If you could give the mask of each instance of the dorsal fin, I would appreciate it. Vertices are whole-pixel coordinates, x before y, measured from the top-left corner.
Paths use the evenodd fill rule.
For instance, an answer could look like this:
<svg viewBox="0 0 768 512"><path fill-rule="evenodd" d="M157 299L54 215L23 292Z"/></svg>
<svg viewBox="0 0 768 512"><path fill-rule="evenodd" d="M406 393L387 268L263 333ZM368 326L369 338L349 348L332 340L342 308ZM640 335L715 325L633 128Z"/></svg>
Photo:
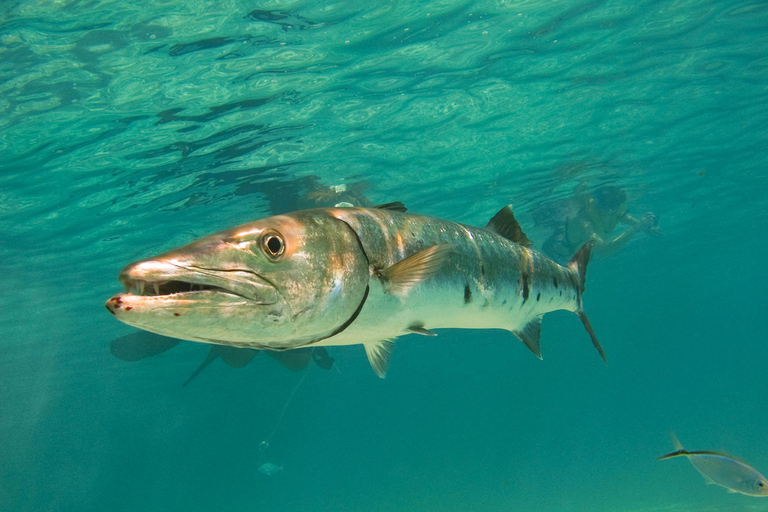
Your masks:
<svg viewBox="0 0 768 512"><path fill-rule="evenodd" d="M533 244L524 233L513 215L512 206L508 204L498 212L489 222L486 226L487 229L508 239L520 245L528 248L532 248Z"/></svg>
<svg viewBox="0 0 768 512"><path fill-rule="evenodd" d="M519 338L539 359L542 359L540 345L540 339L542 315L535 317L531 320L520 330L512 330L513 334Z"/></svg>
<svg viewBox="0 0 768 512"><path fill-rule="evenodd" d="M396 201L398 202L392 202L374 206L374 208L379 209L394 211L402 212L406 212L407 208L405 206L402 202Z"/></svg>

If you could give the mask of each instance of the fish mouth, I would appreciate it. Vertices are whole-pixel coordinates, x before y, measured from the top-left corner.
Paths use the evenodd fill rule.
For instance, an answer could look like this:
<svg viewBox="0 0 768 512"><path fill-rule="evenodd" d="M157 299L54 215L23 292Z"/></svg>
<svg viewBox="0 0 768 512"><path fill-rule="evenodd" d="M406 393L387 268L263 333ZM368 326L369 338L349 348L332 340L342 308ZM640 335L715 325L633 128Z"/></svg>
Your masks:
<svg viewBox="0 0 768 512"><path fill-rule="evenodd" d="M223 302L240 301L244 299L253 305L270 305L276 303L280 297L275 284L249 269L237 268L225 269L205 268L168 261L146 260L128 266L120 273L119 280L125 287L125 293L121 296L142 297L156 299L161 297L171 301L193 302L197 300L207 302L214 298Z"/></svg>

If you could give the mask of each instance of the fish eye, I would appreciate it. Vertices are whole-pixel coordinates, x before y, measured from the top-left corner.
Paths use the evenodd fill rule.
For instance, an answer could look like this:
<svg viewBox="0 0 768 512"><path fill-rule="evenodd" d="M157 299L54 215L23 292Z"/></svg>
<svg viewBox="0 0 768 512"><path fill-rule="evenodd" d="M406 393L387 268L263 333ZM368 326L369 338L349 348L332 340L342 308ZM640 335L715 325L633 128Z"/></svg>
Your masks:
<svg viewBox="0 0 768 512"><path fill-rule="evenodd" d="M762 482L758 482L758 486L760 487L764 487L764 483Z"/></svg>
<svg viewBox="0 0 768 512"><path fill-rule="evenodd" d="M267 257L273 261L277 260L285 253L285 243L281 235L273 230L263 233L261 241L262 250Z"/></svg>

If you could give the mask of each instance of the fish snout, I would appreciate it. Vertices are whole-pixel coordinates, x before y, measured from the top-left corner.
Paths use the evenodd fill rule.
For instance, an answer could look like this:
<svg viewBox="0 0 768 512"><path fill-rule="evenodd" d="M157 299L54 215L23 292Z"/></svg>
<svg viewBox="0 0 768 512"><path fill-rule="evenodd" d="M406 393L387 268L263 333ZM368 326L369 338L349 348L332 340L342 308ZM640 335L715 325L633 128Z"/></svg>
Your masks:
<svg viewBox="0 0 768 512"><path fill-rule="evenodd" d="M115 316L117 310L119 310L122 306L122 300L120 295L116 295L106 301L105 306L108 311Z"/></svg>
<svg viewBox="0 0 768 512"><path fill-rule="evenodd" d="M181 265L159 260L143 260L131 264L125 267L121 272L118 279L125 286L127 290L139 283L157 282L170 280L177 276L180 272Z"/></svg>

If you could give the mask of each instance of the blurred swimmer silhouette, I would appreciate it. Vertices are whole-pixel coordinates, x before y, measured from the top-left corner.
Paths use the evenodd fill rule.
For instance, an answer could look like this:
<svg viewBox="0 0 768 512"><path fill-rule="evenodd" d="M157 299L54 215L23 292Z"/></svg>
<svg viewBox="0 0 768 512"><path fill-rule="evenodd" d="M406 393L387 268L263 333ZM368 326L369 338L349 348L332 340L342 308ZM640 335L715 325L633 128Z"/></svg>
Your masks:
<svg viewBox="0 0 768 512"><path fill-rule="evenodd" d="M587 192L584 181L577 188L573 199L575 214L568 216L553 226L554 231L542 245L542 251L559 261L568 260L575 251L590 239L595 241L592 254L612 254L624 246L637 233L645 233L659 236L660 231L656 224L656 216L650 212L645 213L639 220L626 213L627 193L617 185L603 185L597 188L591 193ZM620 223L628 227L617 234L613 234Z"/></svg>

